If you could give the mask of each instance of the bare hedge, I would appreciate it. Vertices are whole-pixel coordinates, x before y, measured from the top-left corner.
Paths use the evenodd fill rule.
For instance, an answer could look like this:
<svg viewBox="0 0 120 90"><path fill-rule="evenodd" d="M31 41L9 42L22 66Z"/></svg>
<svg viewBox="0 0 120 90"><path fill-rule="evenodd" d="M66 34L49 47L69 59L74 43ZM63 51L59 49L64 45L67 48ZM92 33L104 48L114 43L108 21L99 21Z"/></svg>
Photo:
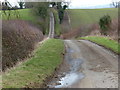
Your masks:
<svg viewBox="0 0 120 90"><path fill-rule="evenodd" d="M2 70L7 70L5 69L13 66L17 63L17 62L22 60L26 58L31 52L34 48L35 44L42 40L43 39L43 35L41 31L37 28L32 25L31 26L28 22L21 20L11 20L7 21L7 19L5 22L5 19L2 23Z"/></svg>

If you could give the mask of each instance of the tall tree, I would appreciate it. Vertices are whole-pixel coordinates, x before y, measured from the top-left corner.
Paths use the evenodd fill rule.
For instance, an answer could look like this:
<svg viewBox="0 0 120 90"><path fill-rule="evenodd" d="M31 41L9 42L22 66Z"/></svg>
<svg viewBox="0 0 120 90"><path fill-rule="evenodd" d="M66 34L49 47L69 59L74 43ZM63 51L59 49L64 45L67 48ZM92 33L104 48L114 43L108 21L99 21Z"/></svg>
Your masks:
<svg viewBox="0 0 120 90"><path fill-rule="evenodd" d="M37 16L39 16L40 20L41 21L39 24L41 25L43 32L43 34L46 34L48 29L48 24L49 22L48 21L49 12L48 12L49 11L49 2L36 2L36 3L35 2L32 10L34 12L34 14L36 14ZM41 22L43 22L41 23Z"/></svg>
<svg viewBox="0 0 120 90"><path fill-rule="evenodd" d="M40 2L38 3L34 3L33 12L34 10L35 14L45 19L48 14L49 3L47 2Z"/></svg>
<svg viewBox="0 0 120 90"><path fill-rule="evenodd" d="M23 8L25 4L26 3L22 1L24 0L20 0L20 2L18 2L18 3L20 7L20 9L24 9Z"/></svg>
<svg viewBox="0 0 120 90"><path fill-rule="evenodd" d="M53 6L51 7L55 7L56 6L56 2L51 2L50 4Z"/></svg>
<svg viewBox="0 0 120 90"><path fill-rule="evenodd" d="M63 19L65 10L68 8L68 4L67 6L66 2L57 2L57 7L59 16L60 24L61 24Z"/></svg>

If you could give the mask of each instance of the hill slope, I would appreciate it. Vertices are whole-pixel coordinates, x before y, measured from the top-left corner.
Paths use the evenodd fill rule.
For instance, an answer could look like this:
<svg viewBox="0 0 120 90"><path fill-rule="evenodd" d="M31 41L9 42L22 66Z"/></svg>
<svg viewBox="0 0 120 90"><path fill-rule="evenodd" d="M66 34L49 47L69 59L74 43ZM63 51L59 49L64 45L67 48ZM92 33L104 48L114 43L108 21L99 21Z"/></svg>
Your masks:
<svg viewBox="0 0 120 90"><path fill-rule="evenodd" d="M31 9L21 9L17 10L12 10L9 12L10 11L6 11L6 16L5 14L2 10L2 19L5 20L9 18L7 18L8 16L10 12L10 20L13 19L11 20L16 19L25 20L33 22L37 22L35 21L39 18L38 17L32 14ZM17 14L19 17L20 18L17 18Z"/></svg>
<svg viewBox="0 0 120 90"><path fill-rule="evenodd" d="M119 17L118 16L118 9L116 8L107 8L103 9L72 9L68 10L70 15L71 22L72 28L77 28L81 25L87 24L91 24L98 23L98 22L100 18L101 17L107 14L111 16L112 19L115 18Z"/></svg>
<svg viewBox="0 0 120 90"><path fill-rule="evenodd" d="M112 37L117 35L118 27L118 9L116 8L106 8L102 9L71 9L67 10L68 14L69 14L68 17L70 17L70 30L65 30L63 31L67 33L63 33L61 36L61 38L65 38L63 39L69 38L81 36L94 35L96 34L97 36L98 34L101 35L101 32L99 26L99 19L105 15L107 14L110 15L111 19L112 18L111 30L108 30L108 35L112 36ZM66 26L64 25L63 25L64 27ZM116 36L115 38L117 38ZM65 23L65 20L64 21Z"/></svg>

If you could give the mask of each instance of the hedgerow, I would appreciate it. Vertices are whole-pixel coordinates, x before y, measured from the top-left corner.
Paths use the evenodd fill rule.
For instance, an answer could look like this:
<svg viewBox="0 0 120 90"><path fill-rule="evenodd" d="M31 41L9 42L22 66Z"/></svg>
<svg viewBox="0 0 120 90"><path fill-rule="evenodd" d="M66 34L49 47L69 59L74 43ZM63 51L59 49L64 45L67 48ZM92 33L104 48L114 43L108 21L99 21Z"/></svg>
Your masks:
<svg viewBox="0 0 120 90"><path fill-rule="evenodd" d="M21 20L11 20L7 21L3 20L2 25L2 70L5 70L6 68L14 66L17 62L22 60L28 57L31 52L34 48L35 44L43 39L43 35L41 31L37 28L35 28L32 24L31 26L28 22Z"/></svg>

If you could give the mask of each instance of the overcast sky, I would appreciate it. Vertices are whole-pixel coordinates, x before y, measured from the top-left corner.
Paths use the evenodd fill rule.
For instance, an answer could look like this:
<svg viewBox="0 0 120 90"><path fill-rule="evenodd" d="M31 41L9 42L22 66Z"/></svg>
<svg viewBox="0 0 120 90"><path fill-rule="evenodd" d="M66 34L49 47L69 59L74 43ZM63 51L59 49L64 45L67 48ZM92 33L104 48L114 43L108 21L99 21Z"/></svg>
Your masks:
<svg viewBox="0 0 120 90"><path fill-rule="evenodd" d="M90 8L96 6L100 7L101 5L101 7L106 5L110 5L112 2L113 1L120 1L120 0L69 0L67 1L71 1L70 8ZM16 5L19 0L8 0L12 5ZM5 0L0 0L0 1L4 1ZM37 1L42 1L40 0L39 0Z"/></svg>
<svg viewBox="0 0 120 90"><path fill-rule="evenodd" d="M72 3L71 3L70 7L73 8L87 8L91 7L98 6L110 5L111 4L113 0L71 0Z"/></svg>

